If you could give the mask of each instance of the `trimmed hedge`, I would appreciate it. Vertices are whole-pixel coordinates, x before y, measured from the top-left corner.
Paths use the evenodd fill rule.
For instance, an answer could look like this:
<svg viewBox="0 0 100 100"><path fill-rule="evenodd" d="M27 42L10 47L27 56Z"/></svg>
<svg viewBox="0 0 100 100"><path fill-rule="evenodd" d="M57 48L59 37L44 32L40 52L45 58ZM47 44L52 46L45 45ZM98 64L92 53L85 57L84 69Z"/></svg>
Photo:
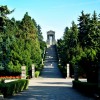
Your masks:
<svg viewBox="0 0 100 100"><path fill-rule="evenodd" d="M91 83L78 81L73 81L73 88L74 88L83 93L87 95L92 96L97 92L98 87L96 83Z"/></svg>
<svg viewBox="0 0 100 100"><path fill-rule="evenodd" d="M1 92L4 96L4 98L11 96L26 89L28 88L28 85L29 81L25 79L21 79L21 80L14 81L2 84L1 85Z"/></svg>

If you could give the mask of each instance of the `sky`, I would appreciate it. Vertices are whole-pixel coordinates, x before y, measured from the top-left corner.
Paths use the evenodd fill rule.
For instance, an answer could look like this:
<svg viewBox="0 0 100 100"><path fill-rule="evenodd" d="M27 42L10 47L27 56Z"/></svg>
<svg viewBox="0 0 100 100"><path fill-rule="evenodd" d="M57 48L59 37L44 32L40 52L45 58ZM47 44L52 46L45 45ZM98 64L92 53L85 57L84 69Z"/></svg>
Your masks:
<svg viewBox="0 0 100 100"><path fill-rule="evenodd" d="M14 17L17 20L22 20L23 17L26 12L32 17L30 18L34 18L38 25L39 24L41 26L44 39L46 42L47 36L47 31L51 30L55 31L56 40L57 39L62 38L65 28L66 27L71 27L71 24L73 20L77 25L78 23L78 19L81 14L81 13L83 9L84 13L90 13L92 15L95 9L97 15L100 14L100 0L0 0L0 5L7 5L10 10L16 9L15 10L9 17L10 18Z"/></svg>

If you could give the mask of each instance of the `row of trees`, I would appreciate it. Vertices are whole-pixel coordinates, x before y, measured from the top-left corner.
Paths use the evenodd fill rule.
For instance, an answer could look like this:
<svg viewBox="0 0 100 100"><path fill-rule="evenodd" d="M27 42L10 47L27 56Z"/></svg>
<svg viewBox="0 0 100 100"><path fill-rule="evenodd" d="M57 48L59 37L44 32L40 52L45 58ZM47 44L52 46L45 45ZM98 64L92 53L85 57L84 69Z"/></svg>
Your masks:
<svg viewBox="0 0 100 100"><path fill-rule="evenodd" d="M72 26L70 28L66 27L65 30L64 34L62 39L60 39L57 41L58 47L59 59L61 60L61 64L62 66L66 66L66 63L70 63L70 65L74 67L76 63L79 67L79 71L81 71L81 75L83 73L85 73L89 82L96 82L97 80L97 75L98 65L100 62L100 15L97 16L95 10L92 16L89 14L85 14L82 10L82 12L78 19L79 23L77 26L74 22L72 22Z"/></svg>
<svg viewBox="0 0 100 100"><path fill-rule="evenodd" d="M27 73L28 75L28 71L31 69L31 65L34 64L35 64L36 67L40 67L41 61L42 61L42 57L44 49L46 46L45 41L44 43L42 34L41 30L41 27L38 25L37 24L34 19L31 18L28 14L28 12L26 12L22 20L20 21L16 21L14 18L10 19L6 16L9 14L13 12L15 10L10 11L7 6L0 6L0 74L12 74L19 75L21 72L21 66L23 65L27 66Z"/></svg>

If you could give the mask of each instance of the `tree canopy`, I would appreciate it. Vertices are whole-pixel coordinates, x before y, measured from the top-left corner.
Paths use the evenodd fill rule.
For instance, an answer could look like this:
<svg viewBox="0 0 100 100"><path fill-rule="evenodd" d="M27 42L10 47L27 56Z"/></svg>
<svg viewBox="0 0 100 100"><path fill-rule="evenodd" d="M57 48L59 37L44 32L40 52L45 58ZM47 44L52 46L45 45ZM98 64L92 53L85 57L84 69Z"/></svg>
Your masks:
<svg viewBox="0 0 100 100"><path fill-rule="evenodd" d="M79 67L83 69L87 76L88 81L92 82L97 81L95 77L96 77L97 73L97 70L98 64L100 61L100 18L99 14L98 17L95 11L91 17L91 14L85 14L83 10L81 13L81 14L78 19L79 22L77 26L74 22L72 22L72 26L70 28L66 27L65 30L64 34L62 39L58 40L58 50L59 56L61 60L61 63L64 67L68 63L74 67L75 64L78 64Z"/></svg>
<svg viewBox="0 0 100 100"><path fill-rule="evenodd" d="M11 19L7 18L7 14L9 14L13 12L15 10L10 11L7 6L1 6L0 9L0 13L2 20L0 19L0 25L1 29L0 34L0 74L7 75L19 75L21 72L21 66L24 65L27 67L27 74L29 74L28 72L31 68L32 64L35 64L36 67L40 67L40 66L42 59L42 51L43 51L46 44L43 40L43 38L41 30L39 29L38 28L36 21L31 18L32 17L28 15L28 12L26 12L22 20L18 21L14 18ZM2 31L2 30L5 25L5 31ZM41 48L40 46L41 44ZM3 68L3 72L2 70ZM3 22L4 21L6 22Z"/></svg>

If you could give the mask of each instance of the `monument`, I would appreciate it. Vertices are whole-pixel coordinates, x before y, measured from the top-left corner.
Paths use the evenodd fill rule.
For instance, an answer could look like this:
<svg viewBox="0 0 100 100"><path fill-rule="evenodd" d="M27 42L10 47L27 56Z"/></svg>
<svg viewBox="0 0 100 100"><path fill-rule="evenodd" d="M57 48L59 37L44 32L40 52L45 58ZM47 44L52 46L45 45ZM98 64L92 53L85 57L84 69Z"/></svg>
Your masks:
<svg viewBox="0 0 100 100"><path fill-rule="evenodd" d="M32 78L36 77L35 76L35 67L33 63L32 65Z"/></svg>
<svg viewBox="0 0 100 100"><path fill-rule="evenodd" d="M55 32L51 30L47 32L47 45L55 45L56 42L55 37Z"/></svg>
<svg viewBox="0 0 100 100"><path fill-rule="evenodd" d="M22 66L21 69L21 79L26 79L26 66Z"/></svg>
<svg viewBox="0 0 100 100"><path fill-rule="evenodd" d="M70 76L70 71L69 64L67 64L67 78L71 77Z"/></svg>

